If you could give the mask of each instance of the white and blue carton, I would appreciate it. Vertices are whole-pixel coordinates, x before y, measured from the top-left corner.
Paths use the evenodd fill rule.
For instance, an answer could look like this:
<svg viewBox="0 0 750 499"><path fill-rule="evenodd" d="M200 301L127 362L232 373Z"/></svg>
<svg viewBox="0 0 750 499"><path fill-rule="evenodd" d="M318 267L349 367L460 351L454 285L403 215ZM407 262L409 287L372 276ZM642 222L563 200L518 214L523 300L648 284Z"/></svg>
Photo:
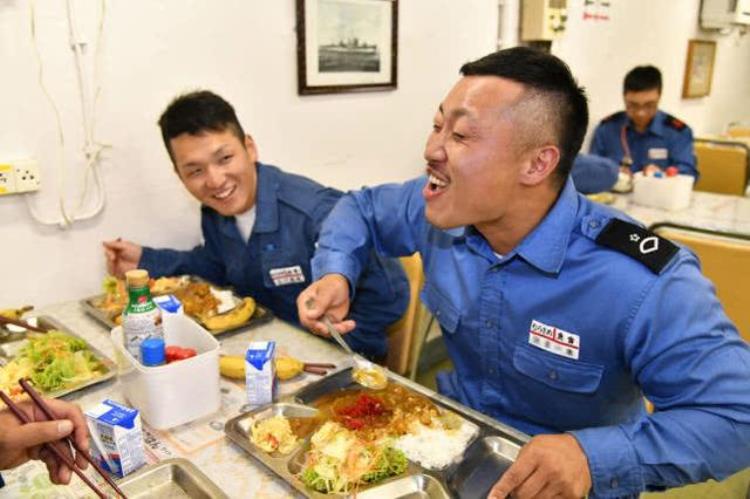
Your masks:
<svg viewBox="0 0 750 499"><path fill-rule="evenodd" d="M249 405L254 406L264 405L273 402L275 383L275 369L274 365L275 341L255 341L249 343L245 358L246 387L248 402Z"/></svg>
<svg viewBox="0 0 750 499"><path fill-rule="evenodd" d="M145 455L140 416L138 410L120 404L108 399L85 412L92 441L92 456L103 469L119 477L123 477L145 464Z"/></svg>

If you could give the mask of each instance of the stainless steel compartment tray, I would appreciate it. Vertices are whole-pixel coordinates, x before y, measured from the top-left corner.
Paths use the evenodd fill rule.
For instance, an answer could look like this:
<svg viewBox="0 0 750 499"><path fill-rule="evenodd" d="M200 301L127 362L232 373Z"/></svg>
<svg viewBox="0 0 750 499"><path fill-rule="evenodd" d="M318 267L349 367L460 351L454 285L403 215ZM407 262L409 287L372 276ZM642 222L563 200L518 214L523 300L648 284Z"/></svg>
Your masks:
<svg viewBox="0 0 750 499"><path fill-rule="evenodd" d="M104 365L106 372L85 382L49 393L44 393L45 397L56 398L61 397L99 383L106 381L115 377L117 373L117 367L113 361L103 353L88 342L86 342L88 348L99 361ZM49 316L43 315L35 317L39 326L61 331L71 336L81 339L81 337L55 319ZM7 350L11 345L7 343L2 346Z"/></svg>
<svg viewBox="0 0 750 499"><path fill-rule="evenodd" d="M257 327L271 321L275 315L267 308L263 306L256 301L256 308L249 320L243 323L233 327L209 331L212 335L220 335L228 332ZM110 329L116 327L113 317L96 306L96 303L101 301L104 295L100 294L81 299L79 303L83 310L103 325ZM196 277L189 278L196 281L201 281L201 279ZM199 320L191 318L200 324Z"/></svg>
<svg viewBox="0 0 750 499"><path fill-rule="evenodd" d="M458 460L442 469L430 470L410 461L409 466L405 473L374 485L362 487L355 496L363 498L429 498L438 499L479 497L473 495L479 488L483 488L488 480L492 480L491 486L515 458L521 446L528 440L528 436L469 408L463 406L401 376L388 372L389 382L401 385L429 399L441 409L452 411L469 423L477 427L478 431ZM350 497L342 494L324 494L308 489L297 477L302 461L302 456L308 445L309 436L298 447L286 456L275 453L267 454L249 441L249 431L254 421L277 415L300 416L299 412L326 394L349 388L360 387L352 381L350 368L338 372L305 387L277 402L237 416L226 423L225 432L230 439L306 496L311 498ZM480 468L480 473L473 473L476 484L469 483L461 476L471 473L472 469L467 467L467 462L476 464L482 459L488 459Z"/></svg>
<svg viewBox="0 0 750 499"><path fill-rule="evenodd" d="M228 496L191 462L182 458L173 458L147 467L119 481L118 485L129 498L134 499L156 498L165 499L189 498L194 499L228 499Z"/></svg>

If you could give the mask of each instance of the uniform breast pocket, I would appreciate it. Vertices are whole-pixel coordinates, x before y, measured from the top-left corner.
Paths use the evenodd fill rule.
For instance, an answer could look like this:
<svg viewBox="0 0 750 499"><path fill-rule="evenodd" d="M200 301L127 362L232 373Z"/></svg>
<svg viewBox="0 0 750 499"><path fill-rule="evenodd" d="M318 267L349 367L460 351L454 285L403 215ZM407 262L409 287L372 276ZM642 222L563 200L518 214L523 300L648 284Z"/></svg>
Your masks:
<svg viewBox="0 0 750 499"><path fill-rule="evenodd" d="M461 318L460 313L454 305L432 282L428 281L425 286L421 296L422 300L427 308L437 320L445 332L451 334L455 333L459 325Z"/></svg>
<svg viewBox="0 0 750 499"><path fill-rule="evenodd" d="M516 347L513 356L513 365L515 369L524 375L548 386L562 391L583 394L594 393L600 385L604 370L604 366L556 356L529 345L524 344Z"/></svg>

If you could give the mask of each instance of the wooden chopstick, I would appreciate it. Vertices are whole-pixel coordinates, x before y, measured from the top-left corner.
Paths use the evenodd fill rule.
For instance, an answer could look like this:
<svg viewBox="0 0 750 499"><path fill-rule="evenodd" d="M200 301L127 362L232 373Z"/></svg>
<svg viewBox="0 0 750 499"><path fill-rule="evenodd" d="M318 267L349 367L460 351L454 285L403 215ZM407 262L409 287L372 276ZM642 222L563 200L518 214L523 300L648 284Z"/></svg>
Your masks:
<svg viewBox="0 0 750 499"><path fill-rule="evenodd" d="M42 333L48 332L47 328L40 327L38 326L34 326L25 321L18 319L14 319L0 315L0 324L10 324L18 326L26 329Z"/></svg>
<svg viewBox="0 0 750 499"><path fill-rule="evenodd" d="M336 365L335 364L327 363L310 363L304 362L304 367L320 368L325 369L335 369Z"/></svg>
<svg viewBox="0 0 750 499"><path fill-rule="evenodd" d="M45 444L43 445L51 451L86 483L101 499L107 499L106 495L76 466L74 461L62 450L58 447L60 441ZM24 412L0 389L0 397L10 410L19 420L23 424L28 424L32 422Z"/></svg>
<svg viewBox="0 0 750 499"><path fill-rule="evenodd" d="M117 485L114 481L87 452L80 448L73 438L67 437L68 443L74 447L77 453L81 454L87 462L89 462L99 474L122 498L127 499L127 497ZM24 391L30 396L33 401L46 416L51 420L56 420L57 417L52 410L44 401L40 395L31 385L26 379L20 379L19 383Z"/></svg>
<svg viewBox="0 0 750 499"><path fill-rule="evenodd" d="M307 365L303 365L303 371L314 374L320 375L324 375L328 374L328 371L322 368L315 367Z"/></svg>

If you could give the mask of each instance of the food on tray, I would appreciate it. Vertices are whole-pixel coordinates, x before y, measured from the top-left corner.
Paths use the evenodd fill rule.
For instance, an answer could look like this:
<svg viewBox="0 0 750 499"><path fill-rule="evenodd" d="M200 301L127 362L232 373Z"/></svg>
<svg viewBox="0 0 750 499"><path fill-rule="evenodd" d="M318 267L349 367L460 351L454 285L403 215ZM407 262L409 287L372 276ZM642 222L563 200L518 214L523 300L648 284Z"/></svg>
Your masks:
<svg viewBox="0 0 750 499"><path fill-rule="evenodd" d="M378 390L384 389L388 383L387 375L383 369L373 364L367 363L362 363L362 365L354 368L352 372L352 377L355 382L367 388Z"/></svg>
<svg viewBox="0 0 750 499"><path fill-rule="evenodd" d="M432 470L436 470L444 468L460 457L478 431L476 426L462 422L460 418L452 413L446 411L445 415L452 415L450 418L439 417L437 422L432 427L417 423L412 424L408 433L395 440L394 447L404 452L408 459Z"/></svg>
<svg viewBox="0 0 750 499"><path fill-rule="evenodd" d="M293 431L289 420L282 416L276 416L257 422L251 429L250 441L266 452L278 452L282 454L287 454L295 448L298 442L298 438Z"/></svg>
<svg viewBox="0 0 750 499"><path fill-rule="evenodd" d="M204 282L194 282L173 293L180 301L183 305L185 313L191 316L201 319L215 314L219 303L215 296L211 293L211 289L210 285Z"/></svg>
<svg viewBox="0 0 750 499"><path fill-rule="evenodd" d="M376 392L360 389L350 389L326 394L313 404L319 409L323 419L336 421L350 429L358 431L364 439L375 440L384 437L397 437L407 433L413 423L418 422L431 427L439 416L438 408L428 399L398 384L391 383L383 390Z"/></svg>
<svg viewBox="0 0 750 499"><path fill-rule="evenodd" d="M152 296L158 296L172 294L181 302L185 313L201 322L203 326L212 331L222 331L236 327L248 322L254 314L256 307L255 301L250 297L238 298L231 291L217 288L205 282L192 280L186 275L176 277L162 277L150 280L149 285ZM116 324L120 324L122 311L127 304L128 294L124 281L108 275L104 280L103 287L104 293L102 297L93 300L92 305L103 312Z"/></svg>
<svg viewBox="0 0 750 499"><path fill-rule="evenodd" d="M275 362L276 376L281 380L288 380L300 374L304 368L304 363L296 358L288 356L277 356L274 361Z"/></svg>
<svg viewBox="0 0 750 499"><path fill-rule="evenodd" d="M188 280L186 276L176 276L172 277L161 277L151 281L150 284L150 290L153 295L173 294L188 284Z"/></svg>
<svg viewBox="0 0 750 499"><path fill-rule="evenodd" d="M256 307L255 300L249 296L242 299L242 303L229 312L208 317L203 318L199 318L206 328L212 331L227 329L238 326L247 322L252 316Z"/></svg>
<svg viewBox="0 0 750 499"><path fill-rule="evenodd" d="M309 487L321 493L346 493L355 489L361 484L371 484L402 473L407 469L408 462L403 452L393 447L388 440L374 441L362 440L360 436L335 422L328 420L311 438L311 446L305 457L305 463L299 478Z"/></svg>
<svg viewBox="0 0 750 499"><path fill-rule="evenodd" d="M105 374L108 370L89 348L84 340L74 337L60 331L50 331L44 334L29 336L26 344L10 362L0 369L0 389L16 398L23 392L16 382L21 378L30 378L36 388L45 393L50 393L75 386Z"/></svg>

